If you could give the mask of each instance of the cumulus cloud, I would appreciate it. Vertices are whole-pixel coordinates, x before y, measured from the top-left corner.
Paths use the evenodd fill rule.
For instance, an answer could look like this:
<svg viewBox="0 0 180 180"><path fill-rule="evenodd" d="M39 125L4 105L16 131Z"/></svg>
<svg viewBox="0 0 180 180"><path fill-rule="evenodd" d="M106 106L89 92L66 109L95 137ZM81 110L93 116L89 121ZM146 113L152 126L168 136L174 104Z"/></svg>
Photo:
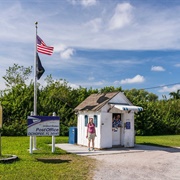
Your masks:
<svg viewBox="0 0 180 180"><path fill-rule="evenodd" d="M115 12L111 19L110 20L109 25L109 29L111 30L118 29L122 28L127 25L132 21L132 10L133 8L131 4L127 3L121 3L123 4L118 4L116 7Z"/></svg>
<svg viewBox="0 0 180 180"><path fill-rule="evenodd" d="M151 71L165 71L165 69L161 66L152 66L151 69Z"/></svg>
<svg viewBox="0 0 180 180"><path fill-rule="evenodd" d="M75 51L73 48L68 48L66 45L62 44L56 44L58 45L54 45L54 52L58 52L59 53L60 51L60 57L63 59L69 59L74 55Z"/></svg>
<svg viewBox="0 0 180 180"><path fill-rule="evenodd" d="M178 89L180 89L180 84L176 84L178 85L175 85L171 87L164 86L163 88L158 91L159 92L177 92Z"/></svg>
<svg viewBox="0 0 180 180"><path fill-rule="evenodd" d="M144 77L140 75L136 75L136 76L132 78L128 78L120 81L120 84L130 84L137 83L141 83L145 81L145 78ZM117 83L117 82L116 81L116 83Z"/></svg>
<svg viewBox="0 0 180 180"><path fill-rule="evenodd" d="M67 46L63 44L56 44L58 45L54 45L54 52L60 52L65 50L66 48L67 50Z"/></svg>
<svg viewBox="0 0 180 180"><path fill-rule="evenodd" d="M78 5L79 4L85 7L87 7L91 6L96 5L97 1L98 0L69 0L69 2L70 2L74 5Z"/></svg>
<svg viewBox="0 0 180 180"><path fill-rule="evenodd" d="M75 50L71 48L67 48L69 49L65 49L64 51L60 52L60 57L63 59L70 59L73 54L74 54Z"/></svg>

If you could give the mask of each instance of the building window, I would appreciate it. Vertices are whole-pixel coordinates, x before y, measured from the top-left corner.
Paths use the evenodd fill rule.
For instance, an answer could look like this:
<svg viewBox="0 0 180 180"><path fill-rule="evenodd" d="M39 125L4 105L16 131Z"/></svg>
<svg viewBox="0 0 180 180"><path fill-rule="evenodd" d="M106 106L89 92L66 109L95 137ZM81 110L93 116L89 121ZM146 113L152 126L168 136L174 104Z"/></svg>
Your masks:
<svg viewBox="0 0 180 180"><path fill-rule="evenodd" d="M85 115L84 120L85 120L84 123L85 121L85 125L87 128L88 120L88 115Z"/></svg>
<svg viewBox="0 0 180 180"><path fill-rule="evenodd" d="M94 115L94 122L96 128L98 125L98 119L97 115Z"/></svg>

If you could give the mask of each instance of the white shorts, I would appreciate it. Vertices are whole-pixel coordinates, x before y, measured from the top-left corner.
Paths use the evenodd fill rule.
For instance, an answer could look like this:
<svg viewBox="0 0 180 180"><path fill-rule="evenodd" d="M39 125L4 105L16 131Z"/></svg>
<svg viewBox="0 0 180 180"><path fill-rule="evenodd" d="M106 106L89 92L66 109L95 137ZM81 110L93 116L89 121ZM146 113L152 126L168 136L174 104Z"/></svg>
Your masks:
<svg viewBox="0 0 180 180"><path fill-rule="evenodd" d="M95 133L88 133L88 140L94 140L95 138Z"/></svg>

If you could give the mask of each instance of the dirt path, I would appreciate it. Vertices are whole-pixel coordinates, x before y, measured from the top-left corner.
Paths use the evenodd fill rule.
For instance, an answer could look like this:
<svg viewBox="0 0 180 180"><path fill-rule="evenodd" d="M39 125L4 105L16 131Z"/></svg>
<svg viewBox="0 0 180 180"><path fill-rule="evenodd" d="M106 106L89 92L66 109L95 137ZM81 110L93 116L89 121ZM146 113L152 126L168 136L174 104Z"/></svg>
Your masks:
<svg viewBox="0 0 180 180"><path fill-rule="evenodd" d="M132 180L180 180L180 148L163 148L147 146L142 146L143 152L136 152L120 154L103 155L95 156L90 156L98 160L99 160L95 173L94 180Z"/></svg>

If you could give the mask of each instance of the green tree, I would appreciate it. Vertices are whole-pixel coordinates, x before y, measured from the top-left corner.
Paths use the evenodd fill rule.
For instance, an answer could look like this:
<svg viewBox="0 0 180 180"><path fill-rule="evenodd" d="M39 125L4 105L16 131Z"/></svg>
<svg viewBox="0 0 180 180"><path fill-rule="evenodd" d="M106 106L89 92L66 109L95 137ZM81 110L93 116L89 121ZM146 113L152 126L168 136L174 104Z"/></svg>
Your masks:
<svg viewBox="0 0 180 180"><path fill-rule="evenodd" d="M132 89L130 90L125 90L124 92L125 94L128 98L133 104L137 105L141 102L152 102L152 101L154 102L158 100L158 96L152 93L149 93L149 92L142 89L138 90L139 89Z"/></svg>
<svg viewBox="0 0 180 180"><path fill-rule="evenodd" d="M180 99L180 89L178 89L177 92L170 92L169 94L172 99Z"/></svg>
<svg viewBox="0 0 180 180"><path fill-rule="evenodd" d="M137 132L137 135L149 135L172 134L180 134L180 108L179 89L176 94L173 92L170 94L172 98L168 100L165 96L162 100L158 100L157 95L144 90L133 89L129 90L123 90L128 99L135 105L143 107L144 110L135 115L135 128ZM77 122L77 116L75 115L74 108L89 96L94 93L105 93L117 91L124 92L120 86L116 88L112 86L108 87L108 86L101 89L85 88L81 87L73 89L65 79L54 80L50 74L45 80L47 84L45 87L41 87L39 82L37 86L37 115L46 115L51 116L54 111L60 118L61 135L68 135L68 128L71 126L76 126ZM0 93L0 100L4 110L3 115L4 119L3 130L4 135L26 135L26 122L27 117L33 109L34 93L34 87L32 80L28 86L26 81L28 80L31 73L31 67L27 68L14 64L14 66L9 68L6 72L6 76L2 77L6 80L6 86L9 87Z"/></svg>
<svg viewBox="0 0 180 180"><path fill-rule="evenodd" d="M30 75L32 72L32 66L30 67L25 68L25 67L17 65L19 64L14 64L11 68L10 66L6 71L6 75L2 77L5 81L5 83L7 87L11 87L21 84L25 84L26 80L28 80Z"/></svg>
<svg viewBox="0 0 180 180"><path fill-rule="evenodd" d="M120 87L114 88L116 87L111 86L107 86L105 87L100 89L100 93L104 93L113 92L119 91L120 93L122 90L122 88Z"/></svg>

